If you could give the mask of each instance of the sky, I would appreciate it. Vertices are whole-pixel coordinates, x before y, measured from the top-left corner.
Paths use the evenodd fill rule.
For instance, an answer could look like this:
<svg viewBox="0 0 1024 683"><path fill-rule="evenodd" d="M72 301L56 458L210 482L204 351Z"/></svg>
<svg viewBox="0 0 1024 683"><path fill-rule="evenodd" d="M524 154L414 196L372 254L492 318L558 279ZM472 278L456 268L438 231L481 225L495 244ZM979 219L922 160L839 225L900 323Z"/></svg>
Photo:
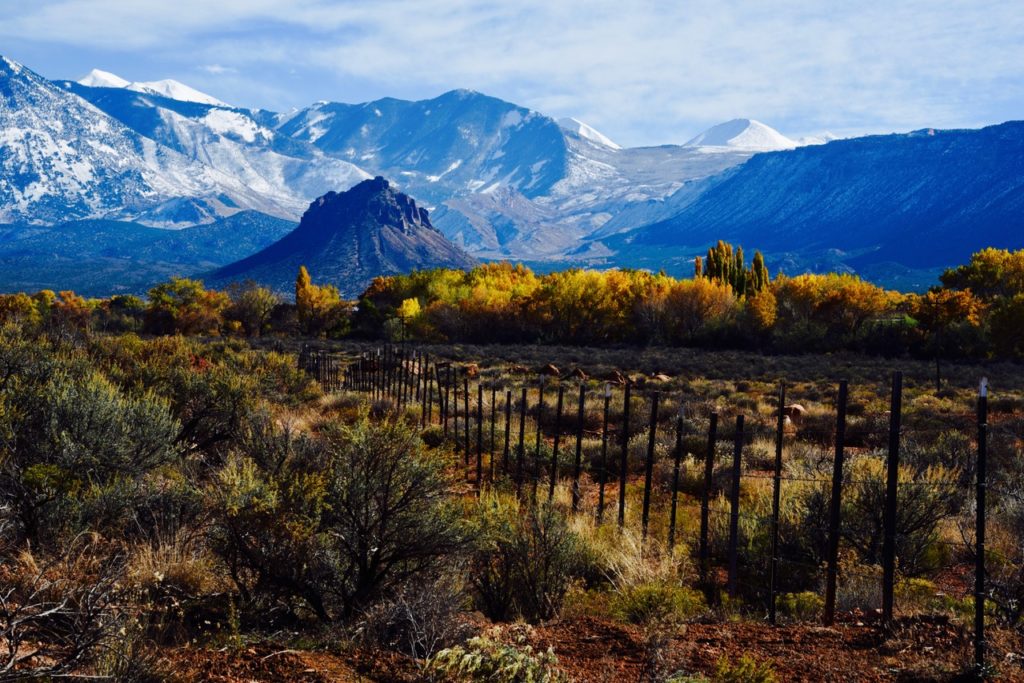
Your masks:
<svg viewBox="0 0 1024 683"><path fill-rule="evenodd" d="M733 118L756 118L792 137L828 132L843 135L986 125L1024 117L1024 7L1019 0L844 1L614 0L514 0L510 2L451 0L0 0L0 52L51 79L76 79L97 67L131 80L176 79L235 105L285 111L319 101L362 102L387 96L422 100L459 87L476 90L558 117L574 115L625 146L682 143L712 125Z"/></svg>

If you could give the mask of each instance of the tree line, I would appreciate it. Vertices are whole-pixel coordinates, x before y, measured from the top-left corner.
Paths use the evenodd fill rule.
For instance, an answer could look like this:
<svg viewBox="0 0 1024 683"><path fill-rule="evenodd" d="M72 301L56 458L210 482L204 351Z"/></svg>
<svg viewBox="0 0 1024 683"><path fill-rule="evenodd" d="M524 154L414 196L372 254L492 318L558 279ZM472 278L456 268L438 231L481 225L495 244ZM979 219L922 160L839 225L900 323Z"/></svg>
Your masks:
<svg viewBox="0 0 1024 683"><path fill-rule="evenodd" d="M941 276L941 284L922 294L889 291L851 274L837 273L771 277L759 252L748 267L741 248L720 242L695 262L695 276L687 280L641 270L567 270L540 275L520 264L489 263L470 270L437 269L376 278L356 302L344 300L335 286L317 284L304 266L297 275L293 303L269 289L252 282L233 285L222 291L207 290L201 281L177 277L151 288L146 299L128 295L89 300L70 291L0 294L0 322L12 319L56 329L216 336L357 337L480 343L548 343L586 345L671 345L757 349L782 353L854 350L887 355L907 354L955 357L1024 357L1024 343L1017 332L1024 327L1024 252L986 248Z"/></svg>

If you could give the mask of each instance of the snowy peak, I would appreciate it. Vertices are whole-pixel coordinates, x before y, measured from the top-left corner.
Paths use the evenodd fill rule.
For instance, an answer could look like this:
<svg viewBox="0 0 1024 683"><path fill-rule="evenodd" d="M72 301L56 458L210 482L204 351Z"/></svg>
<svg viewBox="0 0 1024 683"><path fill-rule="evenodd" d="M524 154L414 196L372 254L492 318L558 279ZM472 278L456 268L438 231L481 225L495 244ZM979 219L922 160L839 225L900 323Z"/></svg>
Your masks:
<svg viewBox="0 0 1024 683"><path fill-rule="evenodd" d="M80 85L91 87L120 88L125 88L130 85L129 81L109 72L98 69L94 69L85 76L77 81Z"/></svg>
<svg viewBox="0 0 1024 683"><path fill-rule="evenodd" d="M77 81L78 84L89 87L96 87L125 89L145 94L155 95L181 101L197 103L221 107L231 107L224 102L173 79L145 82L131 82L112 73L98 69L94 69L85 76Z"/></svg>
<svg viewBox="0 0 1024 683"><path fill-rule="evenodd" d="M684 147L707 147L754 151L768 151L792 149L798 146L796 142L786 137L771 127L753 119L734 119L714 126L685 143Z"/></svg>
<svg viewBox="0 0 1024 683"><path fill-rule="evenodd" d="M558 125L564 130L583 139L617 150L622 148L617 144L606 136L587 124L572 117L564 118L558 120Z"/></svg>

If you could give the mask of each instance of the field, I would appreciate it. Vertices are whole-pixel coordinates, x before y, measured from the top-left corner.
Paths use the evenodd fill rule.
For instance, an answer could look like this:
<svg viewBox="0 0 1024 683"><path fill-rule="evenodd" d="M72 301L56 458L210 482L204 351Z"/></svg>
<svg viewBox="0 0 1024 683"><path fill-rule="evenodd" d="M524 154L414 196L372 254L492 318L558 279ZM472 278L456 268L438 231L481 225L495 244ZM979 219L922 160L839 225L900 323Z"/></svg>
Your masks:
<svg viewBox="0 0 1024 683"><path fill-rule="evenodd" d="M933 363L842 354L790 356L680 349L382 344L84 334L41 335L7 326L0 347L4 381L1 569L9 590L0 606L0 630L13 647L0 681L27 675L89 675L123 680L306 681L477 680L679 681L966 680L981 675L1024 681L1022 664L1024 367L1013 363L941 364ZM987 466L984 669L975 667L976 469L983 442ZM979 378L988 377L987 418L979 430ZM892 410L895 371L901 372L900 410ZM894 432L900 465L889 475ZM839 445L846 464L834 468Z"/></svg>

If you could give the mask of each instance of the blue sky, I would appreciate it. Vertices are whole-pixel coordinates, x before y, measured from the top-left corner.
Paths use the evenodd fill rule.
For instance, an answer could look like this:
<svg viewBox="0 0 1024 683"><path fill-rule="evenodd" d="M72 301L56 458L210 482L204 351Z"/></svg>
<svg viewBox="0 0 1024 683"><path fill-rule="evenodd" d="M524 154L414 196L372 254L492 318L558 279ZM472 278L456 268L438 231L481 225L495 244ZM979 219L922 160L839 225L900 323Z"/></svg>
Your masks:
<svg viewBox="0 0 1024 683"><path fill-rule="evenodd" d="M236 105L286 110L320 100L359 102L386 96L421 99L458 87L474 89L557 116L577 116L624 145L680 143L723 119L754 117L793 137L827 131L843 134L902 131L925 127L974 127L1024 117L1024 12L1020 0L986 2L979 0L782 2L594 0L517 0L501 3L466 0L171 0L0 0L0 52L51 78L77 78L96 66L134 81L174 78Z"/></svg>

